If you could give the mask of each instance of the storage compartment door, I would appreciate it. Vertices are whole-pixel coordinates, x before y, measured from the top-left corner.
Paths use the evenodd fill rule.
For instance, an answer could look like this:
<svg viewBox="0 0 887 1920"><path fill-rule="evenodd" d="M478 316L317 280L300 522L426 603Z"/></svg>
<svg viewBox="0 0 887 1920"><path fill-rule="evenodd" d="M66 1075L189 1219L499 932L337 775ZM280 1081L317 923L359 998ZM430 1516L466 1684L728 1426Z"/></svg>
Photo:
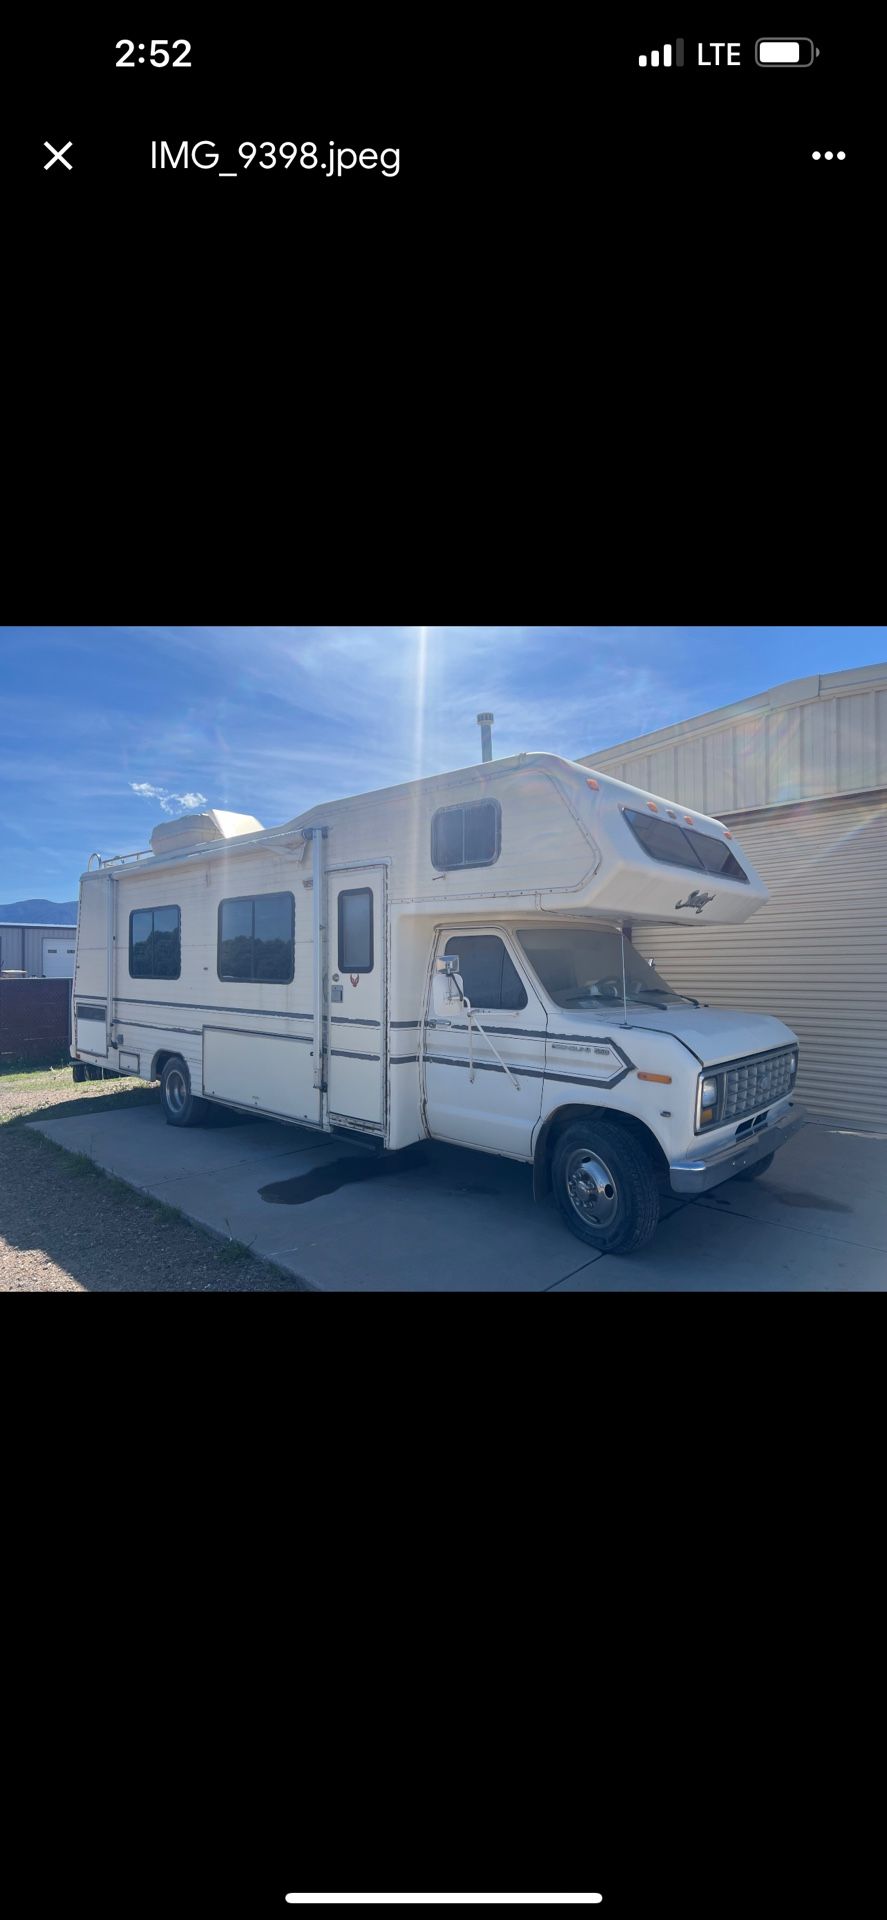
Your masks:
<svg viewBox="0 0 887 1920"><path fill-rule="evenodd" d="M206 1026L203 1031L203 1091L207 1096L272 1117L317 1123L319 1118L319 1095L313 1087L313 1047L310 1034L296 1035L271 1034Z"/></svg>
<svg viewBox="0 0 887 1920"><path fill-rule="evenodd" d="M386 960L384 926L385 868L366 868L332 872L328 877L328 1043L327 1062L328 1114L331 1125L355 1125L380 1132L384 1127L383 1093L385 1082L385 988Z"/></svg>

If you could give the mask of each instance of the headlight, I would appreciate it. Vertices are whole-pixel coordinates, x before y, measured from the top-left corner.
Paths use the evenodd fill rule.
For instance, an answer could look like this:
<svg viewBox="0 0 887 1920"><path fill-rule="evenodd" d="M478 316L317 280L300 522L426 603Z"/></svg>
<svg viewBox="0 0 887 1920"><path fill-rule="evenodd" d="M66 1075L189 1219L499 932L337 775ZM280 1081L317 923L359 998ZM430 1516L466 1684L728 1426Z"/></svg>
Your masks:
<svg viewBox="0 0 887 1920"><path fill-rule="evenodd" d="M697 1128L704 1128L716 1123L719 1094L719 1082L717 1076L709 1075L701 1075L698 1080L697 1111Z"/></svg>

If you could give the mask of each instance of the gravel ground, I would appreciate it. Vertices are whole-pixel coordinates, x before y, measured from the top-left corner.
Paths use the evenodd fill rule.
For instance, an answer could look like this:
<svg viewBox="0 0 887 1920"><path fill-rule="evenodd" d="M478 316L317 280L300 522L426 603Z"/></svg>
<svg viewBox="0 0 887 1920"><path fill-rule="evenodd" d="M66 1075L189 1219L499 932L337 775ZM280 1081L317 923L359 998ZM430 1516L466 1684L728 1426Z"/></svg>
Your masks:
<svg viewBox="0 0 887 1920"><path fill-rule="evenodd" d="M83 1112L97 1100L107 1106L129 1106L157 1100L157 1091L136 1080L73 1083L71 1068L0 1077L0 1291L195 1291L302 1291L297 1278L253 1257L236 1243L225 1246L175 1212L98 1170L85 1156L69 1153L28 1128L24 1121L53 1112L56 1117Z"/></svg>

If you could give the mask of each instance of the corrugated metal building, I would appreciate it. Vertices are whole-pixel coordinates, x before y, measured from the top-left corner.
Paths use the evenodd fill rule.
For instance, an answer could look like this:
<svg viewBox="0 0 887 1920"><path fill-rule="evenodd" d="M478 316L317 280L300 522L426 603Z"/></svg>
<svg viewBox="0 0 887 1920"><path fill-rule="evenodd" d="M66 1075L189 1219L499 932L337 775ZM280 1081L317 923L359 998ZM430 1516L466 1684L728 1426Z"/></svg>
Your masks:
<svg viewBox="0 0 887 1920"><path fill-rule="evenodd" d="M637 930L634 942L676 988L714 1005L772 1012L796 1030L800 1043L799 1095L814 1113L868 1126L887 1125L887 663L789 682L753 698L585 757L585 764L722 819L738 836L771 892L770 903L740 928Z"/></svg>
<svg viewBox="0 0 887 1920"><path fill-rule="evenodd" d="M76 927L70 925L50 926L44 924L0 923L0 971L23 971L30 978L73 978Z"/></svg>

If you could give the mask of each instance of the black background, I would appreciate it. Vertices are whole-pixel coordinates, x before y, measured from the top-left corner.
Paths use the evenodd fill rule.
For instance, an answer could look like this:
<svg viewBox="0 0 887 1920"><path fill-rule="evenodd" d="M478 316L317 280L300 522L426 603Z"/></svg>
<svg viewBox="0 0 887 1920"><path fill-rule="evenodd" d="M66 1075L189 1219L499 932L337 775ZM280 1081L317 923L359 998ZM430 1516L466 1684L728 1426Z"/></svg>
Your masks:
<svg viewBox="0 0 887 1920"><path fill-rule="evenodd" d="M883 33L869 24L864 42L843 9L802 22L822 51L812 70L775 74L753 64L760 19L741 39L740 69L697 69L697 39L731 29L645 14L440 10L150 15L144 7L104 25L100 10L19 26L7 63L7 256L11 271L10 415L15 540L70 608L70 594L107 595L108 617L160 615L141 596L174 585L180 618L205 615L208 578L233 618L255 619L259 579L270 618L286 617L292 586L350 587L412 599L431 575L471 592L477 613L500 614L502 583L518 584L525 608L558 587L640 589L679 569L705 619L725 576L767 592L769 617L797 617L785 526L809 543L814 523L819 616L847 583L846 537L832 541L858 480L849 440L868 434L879 306L877 229L883 169L877 105ZM229 161L244 138L400 147L399 177L357 171L335 181L301 169L150 172L150 139L214 141ZM116 69L116 40L159 35L191 38L191 70ZM639 70L637 54L680 30L687 44L684 70ZM851 510L857 587L871 561L868 495ZM44 140L73 140L74 171L45 166ZM67 476L47 502L52 565L44 557L47 473ZM846 150L846 161L811 161L812 148Z"/></svg>
<svg viewBox="0 0 887 1920"><path fill-rule="evenodd" d="M295 1326L285 1296L257 1297L249 1320L182 1307L179 1323L92 1329L92 1352L43 1328L30 1430L9 1476L4 1892L10 1911L286 1920L288 1890L461 1887L602 1891L601 1920L879 1912L880 1775L871 1755L881 1702L877 1657L879 1537L864 1470L876 1457L880 1397L852 1296L647 1296L610 1294L564 1333L519 1316L491 1321L480 1296L465 1319L445 1301L370 1302L359 1326L333 1298ZM852 1412L839 1398L840 1335L855 1341ZM44 1430L52 1435L42 1472L30 1472Z"/></svg>

